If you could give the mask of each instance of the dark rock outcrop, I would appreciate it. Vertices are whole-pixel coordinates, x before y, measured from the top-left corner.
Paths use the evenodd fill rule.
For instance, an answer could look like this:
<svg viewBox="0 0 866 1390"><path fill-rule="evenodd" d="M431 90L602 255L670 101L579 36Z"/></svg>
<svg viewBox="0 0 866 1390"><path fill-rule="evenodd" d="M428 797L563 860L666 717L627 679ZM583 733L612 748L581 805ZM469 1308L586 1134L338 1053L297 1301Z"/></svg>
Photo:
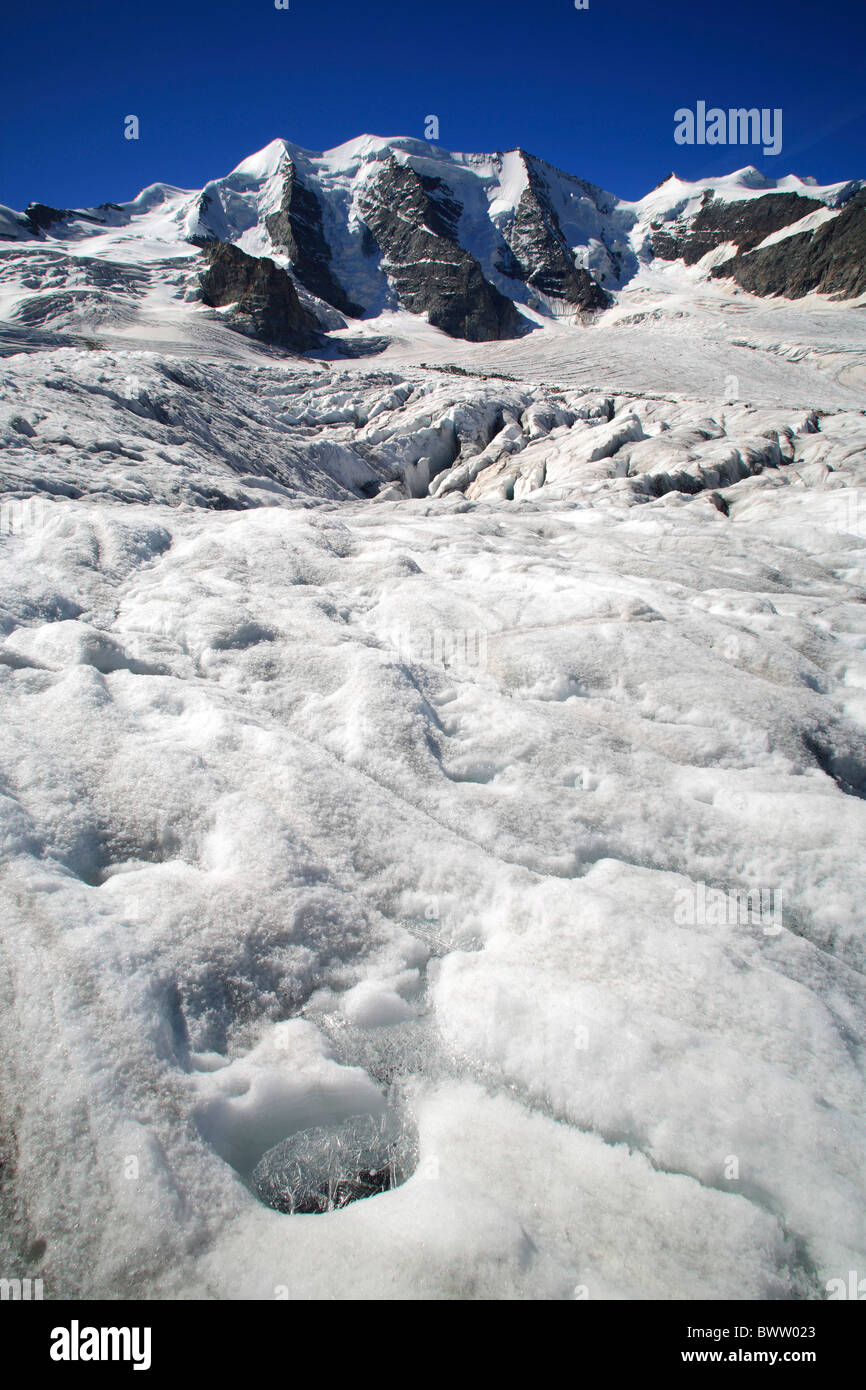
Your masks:
<svg viewBox="0 0 866 1390"><path fill-rule="evenodd" d="M794 193L770 193L763 196L730 202L717 202L709 189L698 212L693 218L681 218L669 225L660 224L653 227L652 246L654 256L666 260L683 259L686 264L693 265L710 251L727 242L734 243L742 254L752 250L768 235L796 222L822 206L822 202Z"/></svg>
<svg viewBox="0 0 866 1390"><path fill-rule="evenodd" d="M221 242L208 242L202 250L209 266L200 276L202 302L211 307L232 306L229 325L240 332L265 342L301 351L318 345L321 340L315 319L301 305L291 276L268 258L250 256L235 245Z"/></svg>
<svg viewBox="0 0 866 1390"><path fill-rule="evenodd" d="M487 341L518 336L524 323L513 302L487 281L476 259L456 242L461 206L441 179L419 175L409 164L402 164L392 157L382 174L365 192L360 207L364 222L384 255L383 266L403 306L411 312L427 314L429 322L453 337L474 341Z"/></svg>
<svg viewBox="0 0 866 1390"><path fill-rule="evenodd" d="M68 216L68 210L59 209L36 202L31 202L25 210L24 217L31 231L35 234L48 229L53 225Z"/></svg>
<svg viewBox="0 0 866 1390"><path fill-rule="evenodd" d="M91 214L80 210L58 209L51 206L36 202L31 202L25 210L23 216L29 229L36 235L48 230L52 226L67 219L71 219L89 222L98 225L104 225L103 220Z"/></svg>
<svg viewBox="0 0 866 1390"><path fill-rule="evenodd" d="M345 290L335 277L331 268L332 252L324 233L321 204L315 193L300 180L295 164L287 156L284 166L284 188L279 210L268 215L265 220L267 230L273 244L289 254L297 280L312 293L345 314L358 318L363 312L363 308L351 301Z"/></svg>
<svg viewBox="0 0 866 1390"><path fill-rule="evenodd" d="M207 216L214 200L206 191L202 191L199 197L196 209L196 220L195 224L200 230L198 234L190 235L189 240L194 244L203 245L209 242L219 241L219 237L213 232L207 229Z"/></svg>
<svg viewBox="0 0 866 1390"><path fill-rule="evenodd" d="M866 188L857 193L832 220L823 223L813 230L794 234L765 248L740 254L712 270L714 278L732 278L743 288L758 295L798 298L815 291L841 298L852 298L866 293Z"/></svg>
<svg viewBox="0 0 866 1390"><path fill-rule="evenodd" d="M536 161L520 151L529 182L521 195L512 224L504 231L507 247L496 266L503 275L520 280L547 297L564 301L578 311L586 313L604 309L612 301L586 269L577 266L562 230L543 177Z"/></svg>

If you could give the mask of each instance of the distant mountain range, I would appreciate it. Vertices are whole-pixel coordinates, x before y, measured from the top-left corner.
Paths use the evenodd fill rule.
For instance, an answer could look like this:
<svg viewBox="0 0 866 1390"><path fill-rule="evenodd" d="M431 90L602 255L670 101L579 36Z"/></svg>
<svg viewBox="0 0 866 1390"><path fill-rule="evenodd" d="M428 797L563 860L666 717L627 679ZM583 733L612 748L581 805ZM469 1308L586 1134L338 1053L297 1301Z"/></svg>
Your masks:
<svg viewBox="0 0 866 1390"><path fill-rule="evenodd" d="M793 177L770 181L750 167L718 180L686 182L671 174L641 200L629 203L518 148L501 154L453 154L417 139L364 136L318 155L279 139L195 192L155 183L126 204L106 203L92 209L60 209L33 202L22 213L0 206L0 240L44 252L38 258L0 255L4 317L15 326L57 329L132 313L140 296L154 289L192 310L219 311L232 328L269 343L303 352L349 321L403 309L453 337L477 342L516 337L552 319L586 325L597 320L644 268L661 261L693 267L696 284L725 279L756 295L799 298L813 291L847 300L866 294L866 180L823 186Z"/></svg>

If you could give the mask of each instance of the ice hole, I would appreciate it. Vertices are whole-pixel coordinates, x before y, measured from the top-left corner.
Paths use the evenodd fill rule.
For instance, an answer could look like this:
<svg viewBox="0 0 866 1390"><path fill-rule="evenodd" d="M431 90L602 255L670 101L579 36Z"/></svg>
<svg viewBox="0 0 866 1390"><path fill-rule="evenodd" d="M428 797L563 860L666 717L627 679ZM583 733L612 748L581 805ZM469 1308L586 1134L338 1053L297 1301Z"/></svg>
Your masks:
<svg viewBox="0 0 866 1390"><path fill-rule="evenodd" d="M356 1115L334 1125L323 1125L301 1130L268 1150L251 1173L250 1184L256 1196L268 1207L287 1214L317 1214L338 1210L353 1202L396 1188L408 1179L417 1163L417 1146L412 1128L391 1110L382 1116Z"/></svg>

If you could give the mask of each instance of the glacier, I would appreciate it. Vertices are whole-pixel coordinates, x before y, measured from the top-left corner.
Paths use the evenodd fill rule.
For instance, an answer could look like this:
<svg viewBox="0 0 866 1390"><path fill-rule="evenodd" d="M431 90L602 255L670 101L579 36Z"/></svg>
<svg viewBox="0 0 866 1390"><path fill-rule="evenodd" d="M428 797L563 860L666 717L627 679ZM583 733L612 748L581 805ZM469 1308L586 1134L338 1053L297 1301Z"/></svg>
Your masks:
<svg viewBox="0 0 866 1390"><path fill-rule="evenodd" d="M6 1043L0 1063L0 1268L44 1281L46 1298L817 1299L864 1262L864 891L866 887L866 338L860 300L760 298L709 273L715 261L647 260L591 326L552 316L523 337L482 344L458 341L395 304L330 332L376 346L357 359L280 353L240 336L188 299L161 223L150 241L122 226L105 245L11 241L0 248L7 298L0 300L0 997ZM23 325L17 307L57 254L128 267L101 285L91 263L60 267L59 287L92 297ZM704 912L701 903L773 894L777 914ZM345 197L365 144L321 158ZM236 171L237 199L278 167L271 147ZM190 195L146 193L138 202L174 219L200 206ZM486 160L497 198L514 208L521 170ZM399 1163L382 1140L397 1125Z"/></svg>

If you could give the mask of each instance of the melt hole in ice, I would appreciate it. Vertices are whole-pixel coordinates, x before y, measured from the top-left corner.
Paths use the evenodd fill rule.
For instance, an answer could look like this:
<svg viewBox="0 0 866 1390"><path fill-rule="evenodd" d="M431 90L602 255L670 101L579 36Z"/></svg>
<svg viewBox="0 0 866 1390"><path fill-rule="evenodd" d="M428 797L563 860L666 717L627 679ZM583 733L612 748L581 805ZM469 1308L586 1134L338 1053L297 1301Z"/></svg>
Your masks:
<svg viewBox="0 0 866 1390"><path fill-rule="evenodd" d="M415 1144L407 1125L390 1113L381 1116L361 1115L351 1117L338 1124L318 1126L300 1131L267 1150L251 1174L250 1184L255 1194L266 1206L287 1214L315 1214L339 1210L352 1202L398 1187L411 1175L416 1161Z"/></svg>

